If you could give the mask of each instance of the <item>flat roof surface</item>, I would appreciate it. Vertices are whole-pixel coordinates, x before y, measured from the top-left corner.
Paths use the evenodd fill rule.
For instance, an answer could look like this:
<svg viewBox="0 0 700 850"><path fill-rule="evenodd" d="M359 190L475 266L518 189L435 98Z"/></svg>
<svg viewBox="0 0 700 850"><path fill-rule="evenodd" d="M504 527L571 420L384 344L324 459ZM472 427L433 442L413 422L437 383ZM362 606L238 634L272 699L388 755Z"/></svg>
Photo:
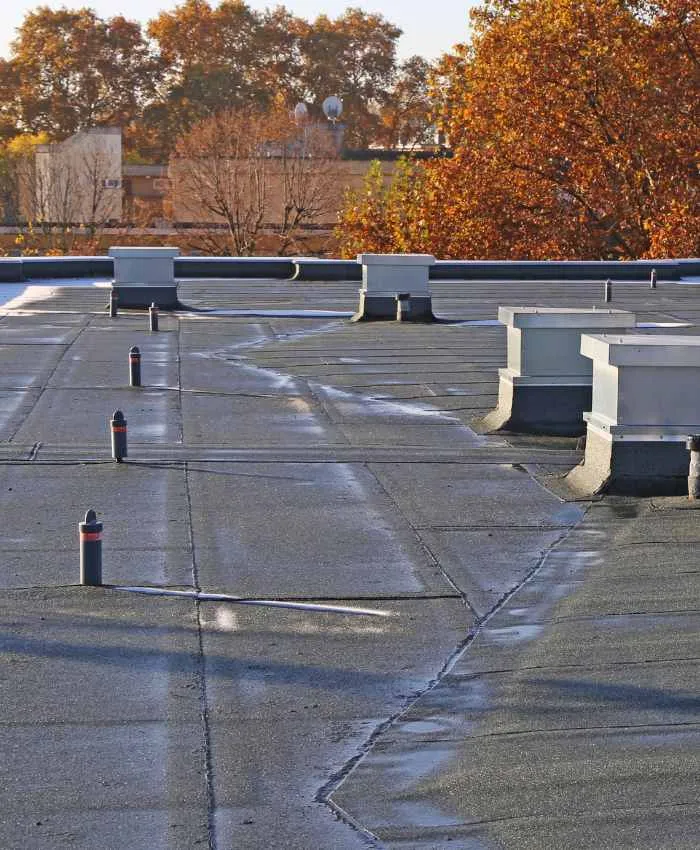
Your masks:
<svg viewBox="0 0 700 850"><path fill-rule="evenodd" d="M474 422L496 405L499 367L506 365L505 329L495 321L499 304L584 308L603 301L601 282L433 282L434 324L348 323L358 301L358 284L204 280L180 283L181 312L160 315L160 332L150 333L146 312L124 311L109 319L105 288L81 286L29 287L0 311L1 700L0 845L5 848L171 848L349 850L364 848L697 848L699 831L698 571L700 544L697 504L680 498L571 500L554 482L583 457L572 440L478 434ZM77 524L91 507L104 524L103 582L230 594L241 598L369 608L389 616L343 614L148 595L79 586ZM689 287L616 283L612 307L635 311L648 326L699 321L700 293ZM120 465L110 459L108 422L117 407L128 421L128 458ZM143 387L128 387L128 352L134 344L141 350Z"/></svg>

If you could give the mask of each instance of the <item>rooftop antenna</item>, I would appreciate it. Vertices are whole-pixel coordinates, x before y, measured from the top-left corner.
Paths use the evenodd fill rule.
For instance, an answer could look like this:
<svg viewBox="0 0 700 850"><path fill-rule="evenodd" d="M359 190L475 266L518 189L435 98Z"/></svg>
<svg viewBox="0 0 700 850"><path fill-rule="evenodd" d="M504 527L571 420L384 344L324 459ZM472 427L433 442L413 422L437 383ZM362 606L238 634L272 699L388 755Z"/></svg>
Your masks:
<svg viewBox="0 0 700 850"><path fill-rule="evenodd" d="M342 102L336 95L332 95L323 100L322 109L326 117L330 123L330 135L333 140L336 151L340 152L343 145L344 126L338 124L338 119L342 113L343 107Z"/></svg>

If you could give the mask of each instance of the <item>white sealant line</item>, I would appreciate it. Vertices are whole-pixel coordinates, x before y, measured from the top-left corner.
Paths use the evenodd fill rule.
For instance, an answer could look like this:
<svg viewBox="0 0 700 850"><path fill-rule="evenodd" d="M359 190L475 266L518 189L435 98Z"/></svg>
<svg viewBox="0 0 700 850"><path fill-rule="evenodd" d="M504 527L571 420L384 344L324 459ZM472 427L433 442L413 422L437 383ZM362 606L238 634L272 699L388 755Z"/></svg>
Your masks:
<svg viewBox="0 0 700 850"><path fill-rule="evenodd" d="M328 397L331 401L336 400L355 406L363 410L370 408L370 412L376 415L396 416L429 417L462 424L458 418L447 414L433 407L419 405L404 401L390 400L385 397L379 398L364 393L347 391L328 384L306 380L312 390Z"/></svg>
<svg viewBox="0 0 700 850"><path fill-rule="evenodd" d="M487 327L494 327L503 326L503 323L498 319L479 319L475 320L470 320L458 321L453 324L460 326Z"/></svg>
<svg viewBox="0 0 700 850"><path fill-rule="evenodd" d="M212 601L263 607L279 608L313 612L368 616L389 617L397 616L394 612L377 609L358 608L347 606L339 606L316 603L306 603L264 599L247 599L225 594L200 592L196 591L180 591L153 587L137 586L121 586L105 585L110 589L138 594L193 599L199 601Z"/></svg>
<svg viewBox="0 0 700 850"><path fill-rule="evenodd" d="M259 366L246 362L242 359L221 358L228 363L243 371L261 378L271 385L273 389L280 390L286 388L295 391L296 384L296 380L293 376L282 373L275 370Z"/></svg>

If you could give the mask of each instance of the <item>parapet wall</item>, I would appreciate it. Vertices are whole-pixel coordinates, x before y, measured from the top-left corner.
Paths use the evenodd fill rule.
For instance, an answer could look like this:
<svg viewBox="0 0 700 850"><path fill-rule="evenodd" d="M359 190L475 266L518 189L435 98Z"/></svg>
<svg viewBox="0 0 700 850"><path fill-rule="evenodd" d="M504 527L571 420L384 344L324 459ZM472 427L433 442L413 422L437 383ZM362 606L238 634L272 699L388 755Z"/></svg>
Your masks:
<svg viewBox="0 0 700 850"><path fill-rule="evenodd" d="M469 261L438 260L430 269L430 279L438 281L461 280L555 280L559 281L592 280L648 281L652 269L656 269L658 281L677 281L682 278L700 276L700 258L676 260L594 261ZM358 281L358 263L354 260L337 260L320 265L301 258L277 257L181 257L175 260L175 277L180 278L267 278L305 280L319 280L319 272L328 280ZM0 283L50 278L113 277L113 263L111 257L52 257L0 258Z"/></svg>

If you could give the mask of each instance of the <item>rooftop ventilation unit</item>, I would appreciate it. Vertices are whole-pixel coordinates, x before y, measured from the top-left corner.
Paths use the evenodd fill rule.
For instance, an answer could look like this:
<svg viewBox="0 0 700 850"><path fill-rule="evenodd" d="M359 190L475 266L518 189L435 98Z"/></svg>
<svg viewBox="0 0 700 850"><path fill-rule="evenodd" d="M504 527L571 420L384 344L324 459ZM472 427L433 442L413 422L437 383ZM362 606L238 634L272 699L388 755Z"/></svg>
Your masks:
<svg viewBox="0 0 700 850"><path fill-rule="evenodd" d="M147 307L153 303L160 308L171 308L177 306L177 283L174 276L174 260L180 253L178 248L170 247L111 247L108 252L114 262L114 275L113 288L117 291L119 307Z"/></svg>
<svg viewBox="0 0 700 850"><path fill-rule="evenodd" d="M585 459L568 476L569 483L577 489L590 493L605 490L624 493L645 494L687 493L689 457L686 442L689 435L700 433L700 395L697 391L700 381L700 336L630 334L623 336L605 334L582 336L580 352L592 362L593 386L591 410L584 415L587 425Z"/></svg>
<svg viewBox="0 0 700 850"><path fill-rule="evenodd" d="M436 261L432 255L422 254L359 254L356 261L362 266L362 283L359 307L352 321L398 319L419 322L430 322L434 320L429 281L429 269Z"/></svg>
<svg viewBox="0 0 700 850"><path fill-rule="evenodd" d="M506 430L520 432L575 436L585 433L583 412L590 409L592 392L592 362L580 354L581 334L630 329L635 327L635 314L626 311L611 309L596 309L517 307L501 306L498 311L498 320L507 327L507 367L499 370L499 398L497 408L483 419L481 425L487 430Z"/></svg>

